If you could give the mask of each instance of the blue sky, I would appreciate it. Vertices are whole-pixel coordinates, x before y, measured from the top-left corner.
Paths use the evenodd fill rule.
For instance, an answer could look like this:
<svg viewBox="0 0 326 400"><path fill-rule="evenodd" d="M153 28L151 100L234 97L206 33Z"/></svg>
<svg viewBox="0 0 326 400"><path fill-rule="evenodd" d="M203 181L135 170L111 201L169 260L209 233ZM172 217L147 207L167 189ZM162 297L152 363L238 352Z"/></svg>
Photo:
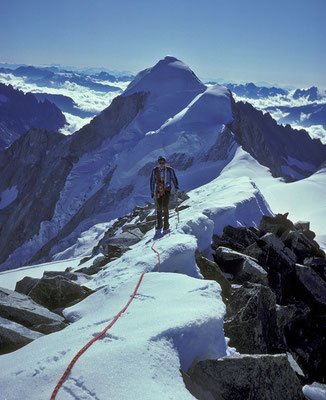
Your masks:
<svg viewBox="0 0 326 400"><path fill-rule="evenodd" d="M0 18L0 62L35 64L47 64L56 63L81 67L104 67L109 69L126 70L136 73L153 65L167 54L175 56L185 62L199 76L209 78L219 78L236 81L266 81L303 87L316 85L326 90L326 22L326 0L227 0L112 0L2 0Z"/></svg>

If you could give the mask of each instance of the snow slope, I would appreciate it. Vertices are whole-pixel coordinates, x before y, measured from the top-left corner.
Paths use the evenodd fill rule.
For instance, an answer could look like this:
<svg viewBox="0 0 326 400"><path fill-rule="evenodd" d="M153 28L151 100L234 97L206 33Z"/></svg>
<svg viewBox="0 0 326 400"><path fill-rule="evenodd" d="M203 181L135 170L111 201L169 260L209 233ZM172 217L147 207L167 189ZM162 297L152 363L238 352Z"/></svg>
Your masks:
<svg viewBox="0 0 326 400"><path fill-rule="evenodd" d="M272 177L268 169L260 165L240 147L235 147L231 161L222 170L219 176L188 192L189 198L184 204L191 206L181 212L179 224L175 213L171 213L170 221L172 233L163 240L156 243L154 248L161 253L161 272L157 273L157 255L152 251L153 231L149 231L144 238L120 258L112 261L90 281L86 283L88 287L99 290L80 303L65 310L64 315L73 323L64 330L41 338L15 352L0 357L1 376L0 383L4 399L13 400L18 398L37 399L49 398L52 391L68 364L79 349L102 330L126 304L142 272L146 272L138 293L128 309L104 337L92 345L79 359L58 394L57 399L188 399L194 398L185 388L179 369L186 370L195 359L216 358L235 352L227 344L223 331L224 304L221 299L221 288L216 282L203 280L196 265L194 254L197 248L210 257L210 245L213 232L220 233L226 224L251 226L259 223L262 215L271 213L266 197L277 208L282 208L280 192L285 190L297 196L317 179L325 179L323 171L303 181L298 189L296 183L287 184ZM294 209L300 217L308 205L304 201ZM2 274L0 278L16 273L21 275L21 271L9 271ZM57 269L57 264L51 262L43 267L49 269ZM84 251L88 233L84 233ZM83 265L87 266L93 263L92 259ZM90 248L94 240L90 234ZM322 206L322 198L316 206ZM26 386L29 390L26 398Z"/></svg>
<svg viewBox="0 0 326 400"><path fill-rule="evenodd" d="M6 400L19 398L28 384L30 388L31 399L43 399L48 396L75 353L89 340L102 330L126 303L142 272L146 272L138 294L128 310L102 339L94 344L77 362L59 394L58 399L82 398L87 399L122 399L176 399L189 399L193 398L185 388L179 369L186 370L195 359L220 357L233 351L228 347L223 331L224 304L221 299L220 286L214 281L203 281L195 261L195 250L209 251L212 233L220 231L226 222L258 223L263 212L268 214L268 208L261 195L248 178L243 178L237 185L232 179L221 177L222 184L216 192L217 180L213 180L202 187L189 192L190 197L187 201L191 207L182 211L180 224L175 214L171 216L172 234L154 245L161 255L161 273L157 272L157 255L151 250L153 232L149 231L144 238L120 258L111 262L86 285L93 289L102 288L82 302L65 310L64 315L73 323L63 331L42 338L13 353L0 357L0 365L5 372L0 379ZM19 375L14 391L11 383ZM85 265L93 263L91 258Z"/></svg>

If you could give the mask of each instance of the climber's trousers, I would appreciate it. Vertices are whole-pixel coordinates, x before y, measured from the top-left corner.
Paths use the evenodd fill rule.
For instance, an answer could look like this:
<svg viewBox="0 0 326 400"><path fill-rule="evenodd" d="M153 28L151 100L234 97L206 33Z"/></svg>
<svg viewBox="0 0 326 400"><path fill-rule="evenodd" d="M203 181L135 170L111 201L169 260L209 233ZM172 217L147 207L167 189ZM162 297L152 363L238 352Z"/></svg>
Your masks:
<svg viewBox="0 0 326 400"><path fill-rule="evenodd" d="M164 212L164 229L168 229L169 227L169 207L170 191L165 191L164 195L162 197L158 197L156 202L157 206L157 227L160 228L162 227L162 215Z"/></svg>

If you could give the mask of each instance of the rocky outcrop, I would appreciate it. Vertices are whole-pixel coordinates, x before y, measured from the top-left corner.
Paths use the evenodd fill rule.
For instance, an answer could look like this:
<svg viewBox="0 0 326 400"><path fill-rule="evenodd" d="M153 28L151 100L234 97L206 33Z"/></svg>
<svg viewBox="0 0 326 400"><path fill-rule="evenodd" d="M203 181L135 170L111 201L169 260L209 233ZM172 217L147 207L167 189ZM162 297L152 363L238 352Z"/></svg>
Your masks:
<svg viewBox="0 0 326 400"><path fill-rule="evenodd" d="M23 294L28 295L29 293L32 289L39 281L41 279L36 278L28 277L30 276L25 276L24 278L17 282L16 281L15 291Z"/></svg>
<svg viewBox="0 0 326 400"><path fill-rule="evenodd" d="M274 355L249 355L244 354L237 356L228 356L215 360L206 360L198 362L195 366L188 371L191 381L201 387L203 391L208 395L202 399L231 400L304 400L304 396L301 390L301 385L286 356L282 354ZM211 397L207 397L210 392Z"/></svg>
<svg viewBox="0 0 326 400"><path fill-rule="evenodd" d="M25 93L20 90L14 89L12 85L6 85L0 82L0 151L7 148L24 133L33 127L45 129L51 131L57 131L66 124L66 118L57 106L46 99L40 103L32 93Z"/></svg>
<svg viewBox="0 0 326 400"><path fill-rule="evenodd" d="M257 263L257 260L249 256L225 247L220 246L216 250L214 257L217 263L226 274L231 278L234 283L242 283L248 281L256 283L261 283L266 285L268 281L268 275L266 271Z"/></svg>
<svg viewBox="0 0 326 400"><path fill-rule="evenodd" d="M297 264L295 269L297 281L296 282L298 287L297 290L297 295L302 292L304 292L305 302L310 306L312 310L322 313L326 313L326 281L321 278L311 267Z"/></svg>
<svg viewBox="0 0 326 400"><path fill-rule="evenodd" d="M19 324L4 318L0 317L0 355L8 352L13 351L21 347L44 335L40 333L27 328Z"/></svg>
<svg viewBox="0 0 326 400"><path fill-rule="evenodd" d="M309 222L301 221L295 224L287 218L287 214L279 214L274 217L263 216L258 227L244 228L246 227L235 228L225 227L221 237L214 235L212 243L213 257L231 284L231 294L226 303L227 309L225 324L225 334L230 338L230 342L239 352L254 353L290 352L301 367L308 381L316 380L322 382L326 379L326 360L319 355L326 353L324 334L326 328L325 295L326 281L325 277L326 255L314 240L315 234L310 229ZM259 272L260 276L245 273L245 261L257 267L253 270Z"/></svg>
<svg viewBox="0 0 326 400"><path fill-rule="evenodd" d="M28 294L34 301L50 310L55 310L59 308L64 308L72 305L82 300L92 293L91 290L72 281L63 276L58 275L51 277L44 277L38 281Z"/></svg>
<svg viewBox="0 0 326 400"><path fill-rule="evenodd" d="M103 265L107 264L111 260L120 257L124 253L129 250L130 246L139 242L142 238L149 230L153 229L156 223L156 215L152 213L155 209L155 204L151 203L148 203L144 206L136 206L131 213L118 218L115 222L105 233L103 237L93 249L92 253L92 257L99 254L105 257L105 261ZM178 195L172 191L168 208L175 209L178 203L178 209L180 212L184 209L190 207L179 205L189 197L183 192L178 192ZM82 263L88 260L90 256L82 260ZM95 273L95 268L92 267L92 273ZM87 271L80 269L82 273ZM135 223L130 224L131 220Z"/></svg>
<svg viewBox="0 0 326 400"><path fill-rule="evenodd" d="M51 333L62 329L67 325L62 317L52 312L33 301L30 297L27 296L8 289L0 288L0 317L10 320L33 330L43 333Z"/></svg>
<svg viewBox="0 0 326 400"><path fill-rule="evenodd" d="M196 263L199 268L202 275L203 275L204 279L213 280L220 284L222 291L222 295L226 298L230 297L231 290L231 286L229 282L225 277L217 264L204 257L197 248L195 253L195 257Z"/></svg>
<svg viewBox="0 0 326 400"><path fill-rule="evenodd" d="M241 287L233 287L233 291L227 303L227 311L224 322L224 331L226 336L230 338L229 345L236 348L240 353L255 354L276 353L285 350L282 340L279 336L279 331L277 322L276 303L276 297L272 290L267 286L255 283L245 282Z"/></svg>

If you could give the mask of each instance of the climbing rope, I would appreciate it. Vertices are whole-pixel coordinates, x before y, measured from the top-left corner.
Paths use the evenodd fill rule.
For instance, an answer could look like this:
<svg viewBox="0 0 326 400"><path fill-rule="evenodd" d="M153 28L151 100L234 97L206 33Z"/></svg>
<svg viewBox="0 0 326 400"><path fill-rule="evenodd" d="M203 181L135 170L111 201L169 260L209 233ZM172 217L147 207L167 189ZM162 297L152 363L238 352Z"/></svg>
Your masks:
<svg viewBox="0 0 326 400"><path fill-rule="evenodd" d="M91 340L77 353L68 366L60 379L52 393L50 400L54 400L59 390L72 368L78 359L91 345L105 334L107 330L111 328L119 318L127 309L134 298L136 294L145 273L144 271L141 275L134 291L125 307L118 313L109 325L101 332L95 337Z"/></svg>
<svg viewBox="0 0 326 400"><path fill-rule="evenodd" d="M165 236L161 238L156 241L154 241L151 247L152 250L156 253L157 253L158 259L158 272L160 272L160 253L156 250L154 248L155 243L166 238L170 236L170 232L169 231L168 235Z"/></svg>
<svg viewBox="0 0 326 400"><path fill-rule="evenodd" d="M121 310L107 326L97 336L92 339L81 349L78 352L71 361L70 363L61 377L52 393L50 400L54 400L60 388L67 377L72 368L78 359L92 344L103 336L115 323L119 318L127 309L134 298L137 292L143 278L146 272L143 272L140 277L134 291L125 307ZM154 241L151 247L153 251L157 253L158 257L158 272L160 272L160 253L156 250L154 248L155 243L170 236L170 231L167 235L161 238L156 241Z"/></svg>

